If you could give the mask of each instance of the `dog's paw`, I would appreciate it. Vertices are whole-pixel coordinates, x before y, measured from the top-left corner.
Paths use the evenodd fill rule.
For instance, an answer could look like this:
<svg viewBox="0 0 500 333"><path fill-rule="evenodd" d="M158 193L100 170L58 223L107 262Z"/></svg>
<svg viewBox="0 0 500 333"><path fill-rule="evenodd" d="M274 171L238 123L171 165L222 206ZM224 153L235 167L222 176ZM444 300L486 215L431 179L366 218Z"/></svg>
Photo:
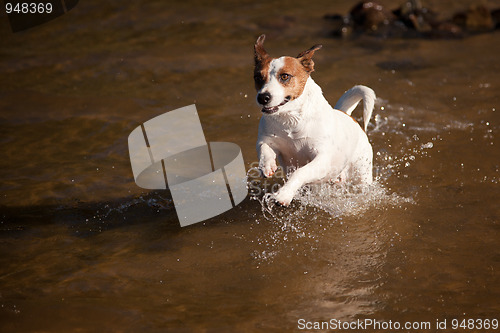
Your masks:
<svg viewBox="0 0 500 333"><path fill-rule="evenodd" d="M270 162L272 163L266 163L266 164L259 167L263 176L267 178L268 178L272 177L277 169L277 165L275 161Z"/></svg>
<svg viewBox="0 0 500 333"><path fill-rule="evenodd" d="M289 206L294 196L294 193L285 189L281 188L274 196L275 201L281 205L286 207Z"/></svg>

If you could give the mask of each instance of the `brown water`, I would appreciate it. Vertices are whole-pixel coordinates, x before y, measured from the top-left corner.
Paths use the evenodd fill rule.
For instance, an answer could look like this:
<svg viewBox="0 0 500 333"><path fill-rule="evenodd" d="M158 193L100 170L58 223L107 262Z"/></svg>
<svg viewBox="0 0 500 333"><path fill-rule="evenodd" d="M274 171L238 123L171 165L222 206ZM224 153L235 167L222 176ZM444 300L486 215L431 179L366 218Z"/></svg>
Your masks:
<svg viewBox="0 0 500 333"><path fill-rule="evenodd" d="M499 215L500 31L457 40L383 39L360 37L347 40L330 39L324 13L346 13L354 3L349 1L323 1L305 5L303 1L279 2L184 1L106 2L87 0L59 19L23 32L11 34L6 17L0 15L0 108L1 112L0 251L0 332L300 332L299 320L314 321L373 319L397 322L431 322L435 332L436 320L446 321L450 332L453 319L500 319L500 219ZM139 124L165 112L196 103L207 141L228 141L240 145L248 169L256 159L255 144L260 113L255 103L252 78L253 44L259 34L267 33L266 47L272 55L295 54L319 42L324 48L317 52L314 78L332 104L353 84L366 84L375 90L379 98L368 133L374 149L376 184L365 192L339 187L333 195L304 194L288 208L268 207L248 198L235 209L205 222L181 229L168 191L144 191L133 182L127 147L127 135ZM446 0L432 6L448 17L471 2ZM487 1L489 8L500 7L500 1ZM398 1L383 1L394 8Z"/></svg>

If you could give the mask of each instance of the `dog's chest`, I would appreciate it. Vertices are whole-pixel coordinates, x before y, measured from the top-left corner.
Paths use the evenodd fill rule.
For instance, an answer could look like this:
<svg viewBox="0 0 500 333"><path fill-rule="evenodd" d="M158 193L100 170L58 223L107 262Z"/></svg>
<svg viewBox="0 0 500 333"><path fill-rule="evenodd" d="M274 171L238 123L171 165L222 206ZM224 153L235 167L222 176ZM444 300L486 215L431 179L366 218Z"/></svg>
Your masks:
<svg viewBox="0 0 500 333"><path fill-rule="evenodd" d="M271 146L275 149L280 151L285 160L288 159L292 159L296 161L310 161L315 157L318 151L317 148L317 140L306 131L298 129L281 129L280 131L276 131L271 134Z"/></svg>

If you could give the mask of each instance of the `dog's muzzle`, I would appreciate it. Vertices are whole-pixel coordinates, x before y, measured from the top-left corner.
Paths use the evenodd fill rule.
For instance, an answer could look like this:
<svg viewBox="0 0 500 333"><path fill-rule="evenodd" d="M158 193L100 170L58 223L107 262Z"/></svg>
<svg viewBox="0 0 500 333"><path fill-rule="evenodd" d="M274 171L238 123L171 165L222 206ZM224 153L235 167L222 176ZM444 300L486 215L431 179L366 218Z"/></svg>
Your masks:
<svg viewBox="0 0 500 333"><path fill-rule="evenodd" d="M263 107L261 111L264 113L268 114L272 114L278 111L280 107L284 105L290 101L291 97L292 96L287 96L284 100L283 102L276 106L270 107Z"/></svg>

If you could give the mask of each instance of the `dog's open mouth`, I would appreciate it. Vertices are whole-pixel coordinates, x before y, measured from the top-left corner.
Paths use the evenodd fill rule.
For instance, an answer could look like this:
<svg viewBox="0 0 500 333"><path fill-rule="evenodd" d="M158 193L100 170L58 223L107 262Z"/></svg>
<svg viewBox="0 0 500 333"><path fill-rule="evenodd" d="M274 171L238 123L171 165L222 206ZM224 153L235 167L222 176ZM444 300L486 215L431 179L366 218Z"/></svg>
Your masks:
<svg viewBox="0 0 500 333"><path fill-rule="evenodd" d="M291 96L286 96L283 102L276 106L270 107L266 107L262 108L262 112L268 114L272 114L278 111L280 107L284 105L291 100Z"/></svg>

